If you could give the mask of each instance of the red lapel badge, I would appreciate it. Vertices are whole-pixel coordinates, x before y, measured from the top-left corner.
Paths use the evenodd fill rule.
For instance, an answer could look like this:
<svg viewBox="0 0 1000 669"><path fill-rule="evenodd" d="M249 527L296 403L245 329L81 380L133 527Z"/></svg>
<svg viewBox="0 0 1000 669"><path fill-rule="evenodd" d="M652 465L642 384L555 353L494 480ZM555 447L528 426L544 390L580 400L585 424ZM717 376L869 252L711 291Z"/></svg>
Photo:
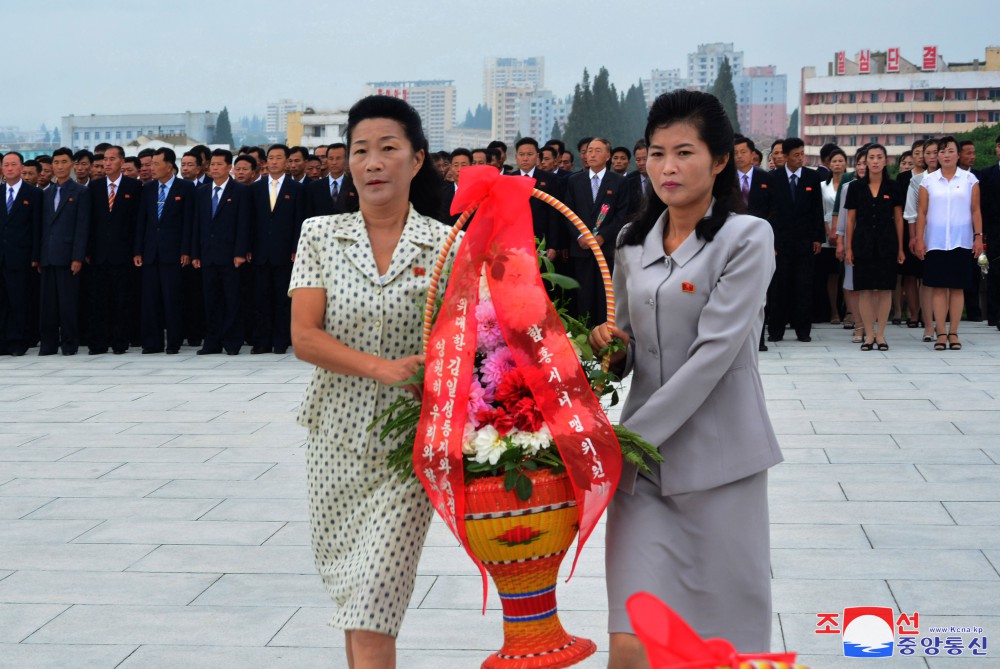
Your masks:
<svg viewBox="0 0 1000 669"><path fill-rule="evenodd" d="M231 202L232 200L231 198L227 198L226 202Z"/></svg>
<svg viewBox="0 0 1000 669"><path fill-rule="evenodd" d="M891 199L889 195L886 194L882 196L884 197L882 198L887 199Z"/></svg>
<svg viewBox="0 0 1000 669"><path fill-rule="evenodd" d="M812 187L808 187L808 186L804 189L808 192L810 192L812 189Z"/></svg>
<svg viewBox="0 0 1000 669"><path fill-rule="evenodd" d="M182 199L182 197L180 196L175 196L175 201L181 201Z"/></svg>
<svg viewBox="0 0 1000 669"><path fill-rule="evenodd" d="M25 205L29 205L29 201L28 200L24 200L23 203Z"/></svg>
<svg viewBox="0 0 1000 669"><path fill-rule="evenodd" d="M608 195L613 195L613 191L609 189L609 190L606 191L607 196Z"/></svg>
<svg viewBox="0 0 1000 669"><path fill-rule="evenodd" d="M765 189L767 188L767 184L765 183L761 183L760 186L761 188Z"/></svg>
<svg viewBox="0 0 1000 669"><path fill-rule="evenodd" d="M286 194L284 197L284 199L289 200L291 199L290 195Z"/></svg>
<svg viewBox="0 0 1000 669"><path fill-rule="evenodd" d="M681 286L682 292L687 293L695 293L695 287L693 283L689 282L682 282Z"/></svg>
<svg viewBox="0 0 1000 669"><path fill-rule="evenodd" d="M72 203L73 201L74 203L74 198L70 197L69 199L68 197L68 202Z"/></svg>
<svg viewBox="0 0 1000 669"><path fill-rule="evenodd" d="M124 194L124 199L130 199L130 194Z"/></svg>
<svg viewBox="0 0 1000 669"><path fill-rule="evenodd" d="M421 267L415 267L414 270L414 275L417 276L425 276L426 272L425 268Z"/></svg>

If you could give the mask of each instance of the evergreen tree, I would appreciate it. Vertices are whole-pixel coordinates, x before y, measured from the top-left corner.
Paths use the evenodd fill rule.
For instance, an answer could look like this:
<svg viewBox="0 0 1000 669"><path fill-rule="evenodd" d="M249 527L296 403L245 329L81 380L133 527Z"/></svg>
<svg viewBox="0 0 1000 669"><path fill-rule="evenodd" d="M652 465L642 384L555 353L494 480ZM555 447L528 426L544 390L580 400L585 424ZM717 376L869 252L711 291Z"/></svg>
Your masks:
<svg viewBox="0 0 1000 669"><path fill-rule="evenodd" d="M44 131L43 142L47 144L51 143L52 139L51 138L51 133L47 130Z"/></svg>
<svg viewBox="0 0 1000 669"><path fill-rule="evenodd" d="M740 129L738 114L737 100L732 78L732 70L728 58L724 58L723 62L720 66L718 75L715 83L710 91L714 96L718 98L731 122L734 132L739 133Z"/></svg>
<svg viewBox="0 0 1000 669"><path fill-rule="evenodd" d="M218 116L212 142L214 144L221 144L231 147L235 146L228 110L225 106Z"/></svg>
<svg viewBox="0 0 1000 669"><path fill-rule="evenodd" d="M609 72L602 66L594 79L592 91L592 109L591 128L587 135L606 138L614 147L620 140L622 134L621 121L621 104L615 87L610 82Z"/></svg>
<svg viewBox="0 0 1000 669"><path fill-rule="evenodd" d="M57 126L53 131L52 138L51 140L53 144L57 144L57 145L61 144L61 136L60 131Z"/></svg>
<svg viewBox="0 0 1000 669"><path fill-rule="evenodd" d="M549 134L549 140L561 140L562 135L558 121L554 121L553 126Z"/></svg>
<svg viewBox="0 0 1000 669"><path fill-rule="evenodd" d="M467 109L464 121L458 127L465 128L471 128L474 122L474 118L471 109Z"/></svg>
<svg viewBox="0 0 1000 669"><path fill-rule="evenodd" d="M566 143L568 148L575 148L576 143L584 137L594 135L591 131L593 106L592 102L593 98L591 90L590 76L588 70L584 69L582 82L575 85L571 108L562 135L562 140Z"/></svg>
<svg viewBox="0 0 1000 669"><path fill-rule="evenodd" d="M797 107L791 114L787 130L786 131L786 137L799 137L799 111Z"/></svg>
<svg viewBox="0 0 1000 669"><path fill-rule="evenodd" d="M630 147L638 140L644 138L645 129L648 113L644 93L640 82L629 87L624 99L622 110L623 127L625 146Z"/></svg>

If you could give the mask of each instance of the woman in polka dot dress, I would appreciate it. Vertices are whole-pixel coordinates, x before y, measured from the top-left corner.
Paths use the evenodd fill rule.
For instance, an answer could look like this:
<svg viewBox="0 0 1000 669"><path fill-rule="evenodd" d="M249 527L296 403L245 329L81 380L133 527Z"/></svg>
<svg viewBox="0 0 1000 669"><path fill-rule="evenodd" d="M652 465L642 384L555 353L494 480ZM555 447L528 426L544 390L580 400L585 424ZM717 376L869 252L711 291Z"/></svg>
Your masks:
<svg viewBox="0 0 1000 669"><path fill-rule="evenodd" d="M420 393L417 387L398 388L394 385L412 377L424 361L421 352L422 310L434 264L449 229L431 217L439 211L440 180L427 157L428 146L418 114L404 101L384 96L370 96L353 105L348 120L349 167L359 196L360 212L312 218L304 222L289 290L292 300L292 338L296 357L317 365L297 420L308 429L307 468L312 545L315 561L326 588L339 607L330 624L345 631L348 665L353 669L395 667L395 639L413 591L417 566L433 511L423 488L415 481L404 481L388 469L385 456L399 444L381 439L366 427L403 392Z"/></svg>

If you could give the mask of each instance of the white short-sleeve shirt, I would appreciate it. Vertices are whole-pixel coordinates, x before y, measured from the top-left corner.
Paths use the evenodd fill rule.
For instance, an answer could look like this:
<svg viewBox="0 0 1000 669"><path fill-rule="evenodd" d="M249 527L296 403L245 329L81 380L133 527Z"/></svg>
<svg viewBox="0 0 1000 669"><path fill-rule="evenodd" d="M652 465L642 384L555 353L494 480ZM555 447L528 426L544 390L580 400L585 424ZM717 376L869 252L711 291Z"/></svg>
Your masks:
<svg viewBox="0 0 1000 669"><path fill-rule="evenodd" d="M972 189L979 181L971 172L958 168L950 181L944 177L940 169L927 175L920 183L920 188L926 189L928 193L927 223L925 233L926 250L948 250L973 247L972 198Z"/></svg>

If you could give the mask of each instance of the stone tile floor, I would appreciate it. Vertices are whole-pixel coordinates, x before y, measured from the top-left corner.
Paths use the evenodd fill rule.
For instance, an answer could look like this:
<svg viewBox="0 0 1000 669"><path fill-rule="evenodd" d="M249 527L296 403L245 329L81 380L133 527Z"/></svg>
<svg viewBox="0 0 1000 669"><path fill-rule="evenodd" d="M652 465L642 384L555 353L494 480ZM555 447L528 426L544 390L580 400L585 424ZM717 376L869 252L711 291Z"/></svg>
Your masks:
<svg viewBox="0 0 1000 669"><path fill-rule="evenodd" d="M333 610L315 575L309 548L303 465L304 432L293 421L310 369L288 356L197 357L187 348L178 356L25 357L0 359L0 668L345 667L341 634L325 625ZM814 668L858 666L840 652L839 636L814 634L816 614L858 605L879 605L920 614L920 625L981 625L994 646L1000 646L1000 333L983 325L963 324L964 351L935 352L919 341L919 331L890 327L890 352L860 352L845 330L821 325L810 344L782 342L760 357L772 420L787 458L770 476L775 650L795 650ZM479 615L479 576L441 523L434 522L424 553L415 594L399 642L400 668L475 667L501 643L501 626L495 592L486 617ZM560 586L561 617L568 629L606 646L602 535L599 527L573 580ZM897 656L879 665L893 667L997 669L999 650L984 658ZM607 656L600 653L580 667L603 667Z"/></svg>

